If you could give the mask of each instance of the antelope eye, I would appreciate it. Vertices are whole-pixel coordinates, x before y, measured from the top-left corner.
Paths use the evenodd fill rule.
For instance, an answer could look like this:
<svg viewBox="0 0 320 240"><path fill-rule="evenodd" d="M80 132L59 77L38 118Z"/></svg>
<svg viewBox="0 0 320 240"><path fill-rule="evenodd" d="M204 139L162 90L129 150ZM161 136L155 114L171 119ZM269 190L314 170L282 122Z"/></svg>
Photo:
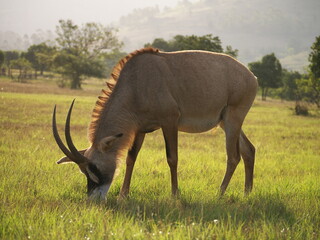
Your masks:
<svg viewBox="0 0 320 240"><path fill-rule="evenodd" d="M89 169L99 180L100 185L102 182L103 184L103 178L101 173L98 168L97 168L95 164L89 163L88 166Z"/></svg>
<svg viewBox="0 0 320 240"><path fill-rule="evenodd" d="M90 170L91 171L95 174L98 174L96 175L100 174L100 172L96 166L97 165L95 165L91 163L90 164L89 162L88 167Z"/></svg>

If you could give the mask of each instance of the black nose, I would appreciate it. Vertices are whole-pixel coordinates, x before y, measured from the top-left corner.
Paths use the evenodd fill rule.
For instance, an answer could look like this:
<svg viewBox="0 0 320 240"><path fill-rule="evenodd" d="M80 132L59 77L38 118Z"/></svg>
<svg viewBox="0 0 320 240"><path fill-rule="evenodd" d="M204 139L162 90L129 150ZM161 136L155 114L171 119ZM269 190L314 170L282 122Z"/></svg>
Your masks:
<svg viewBox="0 0 320 240"><path fill-rule="evenodd" d="M87 178L87 195L89 196L92 192L94 189L98 187L98 184L93 181L88 177Z"/></svg>

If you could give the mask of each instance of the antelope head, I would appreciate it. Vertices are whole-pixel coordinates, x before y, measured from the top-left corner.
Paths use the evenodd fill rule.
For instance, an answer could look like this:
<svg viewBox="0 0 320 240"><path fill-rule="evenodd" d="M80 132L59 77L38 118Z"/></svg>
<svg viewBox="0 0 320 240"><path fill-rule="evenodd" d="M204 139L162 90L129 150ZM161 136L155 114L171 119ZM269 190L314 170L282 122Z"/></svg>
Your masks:
<svg viewBox="0 0 320 240"><path fill-rule="evenodd" d="M112 151L112 146L115 141L123 135L120 134L103 138L97 145L93 145L87 149L78 151L73 143L70 132L70 124L71 114L74 103L74 99L68 111L65 127L65 136L68 148L64 144L59 136L56 124L56 106L54 107L52 121L53 134L57 144L61 150L66 156L57 161L57 164L66 163L75 163L79 166L80 170L87 178L87 193L90 200L103 200L105 197L111 185L116 168L116 151Z"/></svg>

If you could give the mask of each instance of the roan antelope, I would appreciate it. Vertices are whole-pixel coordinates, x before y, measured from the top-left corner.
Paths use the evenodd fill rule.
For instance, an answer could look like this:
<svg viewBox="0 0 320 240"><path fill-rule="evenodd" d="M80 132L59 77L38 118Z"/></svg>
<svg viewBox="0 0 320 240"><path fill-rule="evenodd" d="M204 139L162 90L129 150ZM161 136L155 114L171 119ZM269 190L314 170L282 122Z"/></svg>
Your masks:
<svg viewBox="0 0 320 240"><path fill-rule="evenodd" d="M72 141L70 134L70 119L74 101L68 112L65 129L66 140L68 148L64 145L59 136L56 125L56 106L53 112L53 131L56 142L66 156L60 159L57 163L74 162L87 177L87 191L90 199L104 199L111 185L118 163L118 159L126 154L126 171L119 198L124 198L128 195L132 173L137 156L144 140L145 134L161 128L164 136L166 149L167 160L171 173L172 194L176 195L178 191L177 169L178 159L177 147L178 131L197 133L208 131L219 124L225 132L226 138L227 166L225 175L220 188L220 193L224 193L235 170L242 156L245 168L245 192L250 192L253 185L253 175L255 155L255 149L241 129L244 120L254 100L257 89L257 81L255 76L243 65L231 57L223 54L201 51L185 51L166 53L150 47L135 51L124 58L115 66L112 74L115 84L108 83L108 91L103 90L103 95L99 97L93 112L92 121L89 127L89 138L91 146L84 150L78 152Z"/></svg>

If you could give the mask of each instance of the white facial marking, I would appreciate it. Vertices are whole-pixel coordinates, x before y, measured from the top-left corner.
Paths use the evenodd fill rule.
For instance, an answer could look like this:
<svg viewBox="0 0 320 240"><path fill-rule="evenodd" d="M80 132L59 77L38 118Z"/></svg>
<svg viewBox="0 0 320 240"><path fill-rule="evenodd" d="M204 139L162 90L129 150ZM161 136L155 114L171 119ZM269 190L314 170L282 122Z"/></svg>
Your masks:
<svg viewBox="0 0 320 240"><path fill-rule="evenodd" d="M112 185L110 184L106 184L101 186L100 186L94 189L90 196L89 195L89 200L104 200L106 199L106 195L109 190L110 186Z"/></svg>

